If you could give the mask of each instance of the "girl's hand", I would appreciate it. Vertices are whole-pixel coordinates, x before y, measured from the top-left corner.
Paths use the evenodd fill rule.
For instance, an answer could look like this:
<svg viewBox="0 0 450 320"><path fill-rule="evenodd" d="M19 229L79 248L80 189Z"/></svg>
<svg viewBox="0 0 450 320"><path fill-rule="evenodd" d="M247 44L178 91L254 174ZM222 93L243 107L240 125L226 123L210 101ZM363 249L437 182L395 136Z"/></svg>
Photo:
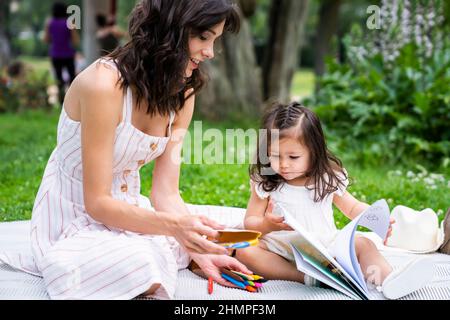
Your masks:
<svg viewBox="0 0 450 320"><path fill-rule="evenodd" d="M283 222L284 221L284 217L273 214L273 209L274 205L271 199L269 202L264 216L263 225L266 232L267 233L274 231L279 231L284 230L293 231L293 230L290 226Z"/></svg>
<svg viewBox="0 0 450 320"><path fill-rule="evenodd" d="M201 270L192 270L194 273L207 279L211 277L213 281L227 287L239 288L237 286L228 281L221 277L221 269L225 268L233 270L247 274L254 274L247 267L240 262L234 258L226 255L209 255L194 253L189 253L195 262Z"/></svg>
<svg viewBox="0 0 450 320"><path fill-rule="evenodd" d="M394 220L391 216L390 221L390 223L387 234L386 239L384 241L384 245L388 244L387 243L388 238L391 236L392 232L392 226L395 222L395 218Z"/></svg>
<svg viewBox="0 0 450 320"><path fill-rule="evenodd" d="M229 252L225 248L206 239L206 237L213 239L218 238L218 233L216 230L224 229L224 226L219 224L212 220L204 216L182 215L177 220L176 224L172 228L172 236L184 247L191 252L206 254L206 253L213 254L226 254Z"/></svg>

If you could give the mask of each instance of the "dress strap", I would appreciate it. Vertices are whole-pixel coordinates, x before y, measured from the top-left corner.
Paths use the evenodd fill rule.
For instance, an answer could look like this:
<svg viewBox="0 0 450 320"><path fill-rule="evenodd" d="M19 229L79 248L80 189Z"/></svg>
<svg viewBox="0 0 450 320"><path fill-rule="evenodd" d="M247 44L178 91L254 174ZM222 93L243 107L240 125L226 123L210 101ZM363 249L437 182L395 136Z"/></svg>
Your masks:
<svg viewBox="0 0 450 320"><path fill-rule="evenodd" d="M131 123L132 117L132 108L133 104L132 91L130 87L128 86L126 90L126 93L124 99L123 114L122 118L124 122L129 123Z"/></svg>
<svg viewBox="0 0 450 320"><path fill-rule="evenodd" d="M168 131L169 137L171 137L172 133L172 125L174 121L175 117L175 112L171 111L170 116Z"/></svg>
<svg viewBox="0 0 450 320"><path fill-rule="evenodd" d="M109 66L118 71L119 71L116 65L113 60L104 58L100 58L96 61L99 63L103 63Z"/></svg>
<svg viewBox="0 0 450 320"><path fill-rule="evenodd" d="M123 105L122 122L131 123L132 109L132 93L130 87L127 87L124 97ZM113 60L104 58L99 58L97 61L98 63L102 63L107 65L113 68L114 70L119 71L116 65Z"/></svg>

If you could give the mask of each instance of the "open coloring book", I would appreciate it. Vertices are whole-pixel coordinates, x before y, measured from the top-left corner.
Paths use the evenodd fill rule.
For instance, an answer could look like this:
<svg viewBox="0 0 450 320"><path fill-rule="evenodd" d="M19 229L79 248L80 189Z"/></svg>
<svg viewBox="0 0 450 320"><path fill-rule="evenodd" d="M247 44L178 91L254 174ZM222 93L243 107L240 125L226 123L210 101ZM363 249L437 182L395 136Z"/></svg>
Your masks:
<svg viewBox="0 0 450 320"><path fill-rule="evenodd" d="M338 233L333 249L333 257L328 251L320 242L316 240L307 232L300 225L288 212L281 207L285 218L285 222L298 232L298 238L290 244L292 248L298 270L315 278L325 284L355 299L369 299L369 293L360 265L357 260L354 242L357 226L362 226L367 228L374 232L383 239L386 237L389 227L390 211L386 201L383 199L377 201L348 224L342 229Z"/></svg>

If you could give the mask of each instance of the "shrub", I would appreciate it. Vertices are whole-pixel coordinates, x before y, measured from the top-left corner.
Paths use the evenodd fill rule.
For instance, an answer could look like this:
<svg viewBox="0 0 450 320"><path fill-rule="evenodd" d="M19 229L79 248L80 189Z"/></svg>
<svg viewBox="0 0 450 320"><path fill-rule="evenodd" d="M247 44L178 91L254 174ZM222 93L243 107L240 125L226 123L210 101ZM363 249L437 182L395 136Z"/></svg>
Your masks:
<svg viewBox="0 0 450 320"><path fill-rule="evenodd" d="M19 75L12 76L5 73L0 75L0 112L20 112L29 109L39 109L50 110L53 105L50 101L48 94L48 89L51 83L51 78L48 72L39 73L32 70L28 70L24 69Z"/></svg>
<svg viewBox="0 0 450 320"><path fill-rule="evenodd" d="M319 89L315 97L305 103L315 106L315 110L323 120L325 128L329 135L340 137L337 148L353 155L355 160L372 164L381 162L408 162L420 159L432 165L448 165L450 154L450 94L449 90L450 78L450 40L442 35L448 34L433 16L427 13L426 16L434 19L430 26L421 29L414 28L414 33L405 39L404 21L398 19L398 24L368 35L363 35L361 28L355 25L344 41L347 54L347 63L339 64L332 60L328 60L328 72L318 80ZM401 16L406 15L399 10Z"/></svg>

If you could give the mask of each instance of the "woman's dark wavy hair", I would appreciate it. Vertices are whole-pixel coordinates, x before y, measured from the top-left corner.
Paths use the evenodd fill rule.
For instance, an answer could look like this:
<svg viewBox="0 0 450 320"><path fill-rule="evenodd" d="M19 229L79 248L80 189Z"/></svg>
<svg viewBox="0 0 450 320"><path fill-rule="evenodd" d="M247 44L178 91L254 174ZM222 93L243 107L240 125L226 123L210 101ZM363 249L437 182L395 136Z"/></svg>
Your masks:
<svg viewBox="0 0 450 320"><path fill-rule="evenodd" d="M336 191L340 185L345 186L344 181L347 177L340 160L327 149L325 138L320 121L316 114L307 108L295 102L285 105L276 103L269 108L263 117L262 122L262 128L267 130L267 134L261 136L258 143L257 159L256 164L250 166L250 174L251 180L260 185L264 191L268 192L273 191L280 187L286 180L271 169L269 161L262 161L261 157L267 156L268 160L268 154L260 154L261 150L269 150L272 139L272 135L277 132L272 129L277 129L279 134L278 138L281 139L288 136L292 136L292 132L295 132L295 138L301 143L308 148L310 155L310 166L305 174L307 178L305 185L309 190L314 190L314 201L318 202L324 199L328 195Z"/></svg>
<svg viewBox="0 0 450 320"><path fill-rule="evenodd" d="M197 36L225 20L225 31L237 33L240 27L240 17L235 5L228 0L143 0L135 7L130 16L129 27L130 41L122 47L117 48L109 55L115 62L121 74L120 87L124 89L131 85L135 88L138 108L142 101L148 101L147 113L152 115L156 114L167 115L172 111L178 112L183 106L186 99L199 91L206 82L206 75L199 69L194 70L191 78L185 79L185 73L190 58L188 44L189 38ZM191 93L186 97L185 93L193 88Z"/></svg>

